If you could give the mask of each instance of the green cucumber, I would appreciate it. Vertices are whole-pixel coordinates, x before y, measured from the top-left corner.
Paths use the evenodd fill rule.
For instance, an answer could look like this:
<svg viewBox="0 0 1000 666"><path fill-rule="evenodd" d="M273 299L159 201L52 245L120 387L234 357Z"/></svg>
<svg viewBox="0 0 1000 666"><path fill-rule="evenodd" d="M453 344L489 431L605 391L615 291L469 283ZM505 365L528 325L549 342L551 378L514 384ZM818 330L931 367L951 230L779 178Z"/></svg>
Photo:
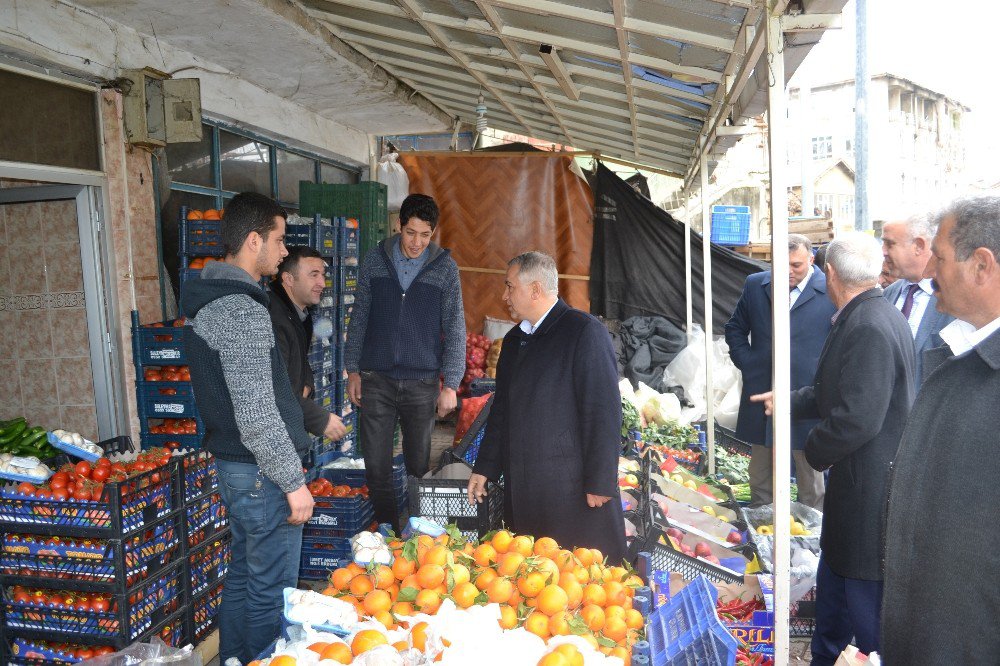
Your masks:
<svg viewBox="0 0 1000 666"><path fill-rule="evenodd" d="M20 443L22 447L28 446L26 447L37 448L39 445L39 441L45 438L47 434L44 428L41 432L33 433L26 436Z"/></svg>
<svg viewBox="0 0 1000 666"><path fill-rule="evenodd" d="M26 421L24 417L16 417L18 418L3 422L0 426L0 438L4 437L13 431L18 424L26 424Z"/></svg>
<svg viewBox="0 0 1000 666"><path fill-rule="evenodd" d="M21 436L26 429L26 423L22 421L13 426L10 430L6 431L0 438L0 445L6 444L10 443Z"/></svg>

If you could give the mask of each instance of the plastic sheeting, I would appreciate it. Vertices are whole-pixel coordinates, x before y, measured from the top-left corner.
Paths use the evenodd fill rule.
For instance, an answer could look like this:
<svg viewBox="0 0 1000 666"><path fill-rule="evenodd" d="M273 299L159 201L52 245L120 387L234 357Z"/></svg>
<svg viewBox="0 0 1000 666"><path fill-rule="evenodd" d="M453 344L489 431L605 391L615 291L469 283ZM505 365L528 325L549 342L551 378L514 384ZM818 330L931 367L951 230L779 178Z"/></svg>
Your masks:
<svg viewBox="0 0 1000 666"><path fill-rule="evenodd" d="M683 327L686 316L684 234L684 225L643 197L610 170L599 164L595 179L595 215L593 247L590 266L590 290L591 312L609 318L623 320L635 316L662 316ZM737 303L747 276L769 268L766 264L746 258L722 246L712 244L711 251L713 295L713 333L721 334ZM704 324L703 303L702 236L691 232L693 317L695 322Z"/></svg>

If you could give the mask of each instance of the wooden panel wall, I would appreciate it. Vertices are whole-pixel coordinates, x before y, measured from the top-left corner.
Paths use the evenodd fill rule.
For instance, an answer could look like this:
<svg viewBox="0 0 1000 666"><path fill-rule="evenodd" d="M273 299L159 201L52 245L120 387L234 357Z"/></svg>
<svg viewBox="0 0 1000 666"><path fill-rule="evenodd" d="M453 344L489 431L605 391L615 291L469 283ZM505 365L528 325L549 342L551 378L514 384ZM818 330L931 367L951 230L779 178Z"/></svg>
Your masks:
<svg viewBox="0 0 1000 666"><path fill-rule="evenodd" d="M470 332L481 332L485 315L506 319L510 316L502 302L503 276L507 263L512 257L529 250L543 250L555 258L561 275L588 277L593 234L593 195L587 183L570 169L572 157L537 153L402 153L399 160L410 178L410 192L428 194L434 197L441 209L441 221L433 239L451 252L460 268L467 326ZM586 279L561 279L560 295L573 307L589 311L588 285Z"/></svg>

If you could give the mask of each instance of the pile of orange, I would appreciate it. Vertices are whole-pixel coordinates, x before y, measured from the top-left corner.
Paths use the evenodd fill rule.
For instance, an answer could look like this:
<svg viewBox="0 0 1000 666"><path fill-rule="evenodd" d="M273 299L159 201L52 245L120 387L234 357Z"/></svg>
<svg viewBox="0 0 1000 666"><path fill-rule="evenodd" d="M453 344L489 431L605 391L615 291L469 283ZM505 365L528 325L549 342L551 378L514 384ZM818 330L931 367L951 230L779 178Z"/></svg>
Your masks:
<svg viewBox="0 0 1000 666"><path fill-rule="evenodd" d="M502 629L521 627L545 640L560 635L578 635L606 655L615 655L630 664L631 646L642 637L644 617L631 606L635 589L644 583L631 569L605 564L603 555L596 549L578 548L572 551L563 549L550 537L535 538L502 530L487 536L478 544L448 537L416 536L405 542L396 540L389 543L395 557L393 566L377 565L365 568L353 563L332 572L325 593L353 604L361 615L373 617L389 629L397 628L416 612L434 614L445 599L451 599L460 608L493 603L500 604Z"/></svg>
<svg viewBox="0 0 1000 666"><path fill-rule="evenodd" d="M208 209L204 211L193 209L189 209L186 216L186 219L191 220L221 220L224 214L224 209Z"/></svg>

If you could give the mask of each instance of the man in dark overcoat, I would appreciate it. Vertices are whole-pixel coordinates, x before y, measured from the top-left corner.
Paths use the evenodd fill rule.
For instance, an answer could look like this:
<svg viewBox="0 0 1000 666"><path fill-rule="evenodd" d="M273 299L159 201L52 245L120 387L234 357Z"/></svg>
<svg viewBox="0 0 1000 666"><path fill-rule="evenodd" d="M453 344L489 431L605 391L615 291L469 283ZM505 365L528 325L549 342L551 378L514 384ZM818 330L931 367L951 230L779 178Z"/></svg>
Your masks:
<svg viewBox="0 0 1000 666"><path fill-rule="evenodd" d="M506 274L504 298L514 320L523 320L506 335L498 362L496 393L468 490L470 503L484 500L487 480L505 479L505 522L514 532L554 538L563 548L583 547L597 548L613 562L620 562L625 554L624 519L617 486L617 468L621 437L621 404L616 363L610 335L602 323L590 314L571 308L558 297L558 273L553 258L540 252L528 252L511 260Z"/></svg>
<svg viewBox="0 0 1000 666"><path fill-rule="evenodd" d="M879 618L882 593L882 533L890 464L895 456L914 395L914 361L912 336L905 319L883 296L877 284L883 261L879 244L869 235L857 233L838 238L829 245L826 264L828 293L837 309L830 335L820 357L815 383L791 393L792 418L820 418L806 440L805 457L816 470L830 470L824 505L821 541L822 553L817 575L816 627L811 646L813 666L832 666L851 639L866 654L879 649Z"/></svg>
<svg viewBox="0 0 1000 666"><path fill-rule="evenodd" d="M1000 424L1000 196L984 196L956 201L937 217L939 226L924 275L931 279L938 309L957 319L939 332L946 345L924 354L924 379L904 432L891 479L885 541L885 577L881 655L888 666L939 664L983 665L1000 663L1000 636L995 627L1000 608L1000 597L995 576L1000 569L1000 530L996 528L997 487L997 435Z"/></svg>
<svg viewBox="0 0 1000 666"><path fill-rule="evenodd" d="M765 271L748 276L742 293L730 320L725 324L725 336L733 362L742 374L742 391L736 430L736 438L752 445L749 473L752 506L771 504L773 483L772 428L762 405L750 401L750 396L770 390L772 380L772 271ZM787 283L783 272L774 276L774 282L782 287L787 284L790 291L790 333L791 389L797 389L813 383L820 354L831 327L831 318L836 310L827 296L826 277L822 271L814 267L811 243L805 236L793 234L789 236L789 262ZM813 469L806 460L803 451L808 434L817 420L801 420L791 424L791 441L798 491L798 501L821 511L826 484L822 474ZM786 473L780 477L785 481L789 479Z"/></svg>

